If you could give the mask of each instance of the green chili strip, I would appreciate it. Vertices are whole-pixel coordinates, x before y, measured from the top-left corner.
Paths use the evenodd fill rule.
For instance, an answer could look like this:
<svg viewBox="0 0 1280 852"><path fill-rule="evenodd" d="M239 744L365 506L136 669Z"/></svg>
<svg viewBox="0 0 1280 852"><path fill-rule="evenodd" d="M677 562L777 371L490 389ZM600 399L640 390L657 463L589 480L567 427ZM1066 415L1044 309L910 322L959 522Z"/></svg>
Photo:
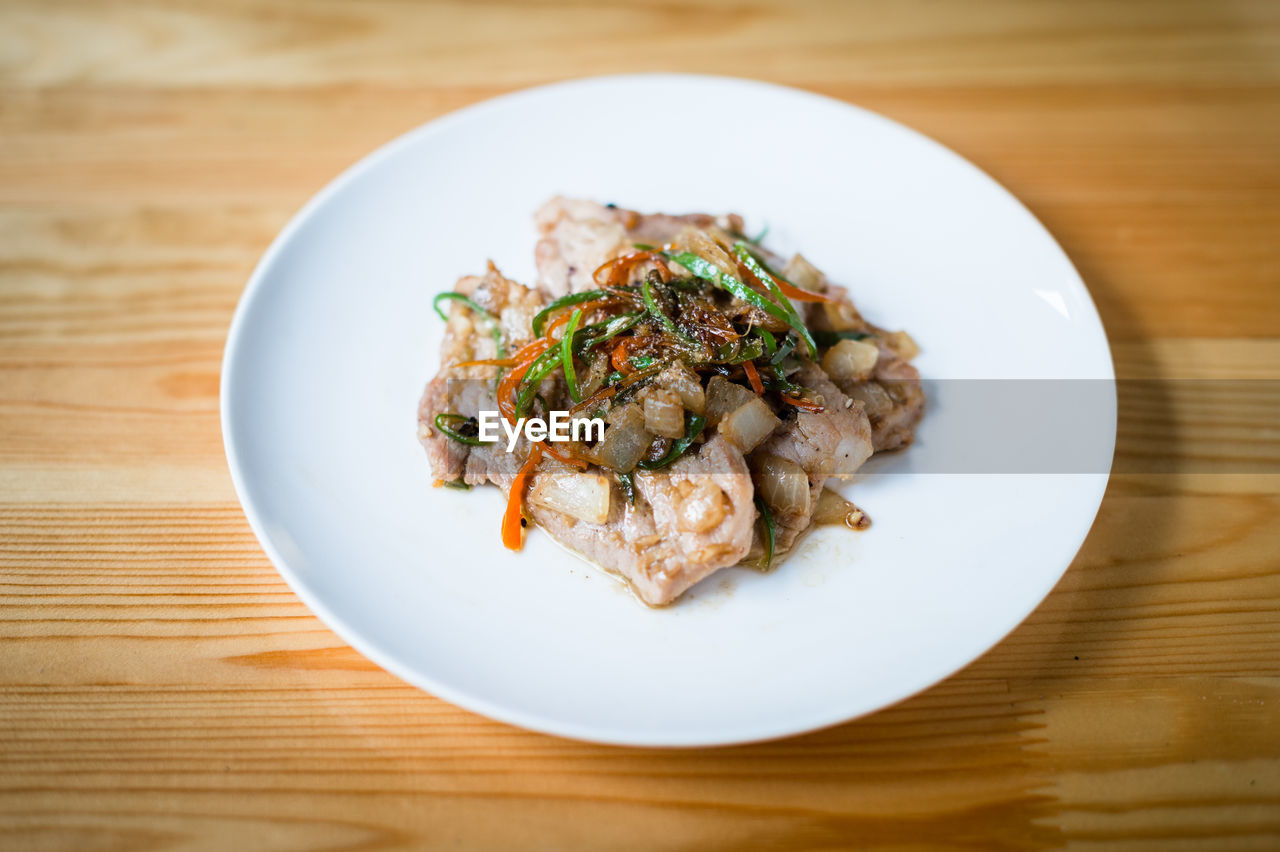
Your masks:
<svg viewBox="0 0 1280 852"><path fill-rule="evenodd" d="M675 441L664 456L655 461L640 461L637 466L647 470L658 470L671 464L681 457L702 431L705 426L706 421L703 416L688 412L685 436Z"/></svg>
<svg viewBox="0 0 1280 852"><path fill-rule="evenodd" d="M816 331L812 333L816 342L821 346L825 347L832 346L841 340L853 340L858 341L873 337L868 333L852 331L833 332L825 331Z"/></svg>
<svg viewBox="0 0 1280 852"><path fill-rule="evenodd" d="M502 333L498 317L465 295L457 292L444 292L437 295L433 301L433 308L443 321L447 322L448 317L440 307L440 303L445 300L455 300L461 302L488 320L490 325L490 332L495 343L497 358L503 358L507 354L502 341Z"/></svg>
<svg viewBox="0 0 1280 852"><path fill-rule="evenodd" d="M550 314L561 308L593 300L607 297L616 294L603 290L589 290L564 296L553 301L535 315L531 323L531 328L535 337L542 337L545 323Z"/></svg>
<svg viewBox="0 0 1280 852"><path fill-rule="evenodd" d="M775 354L777 347L776 340L773 334L768 330L760 327L758 330L764 342L767 353L771 358Z"/></svg>
<svg viewBox="0 0 1280 852"><path fill-rule="evenodd" d="M684 340L691 342L687 336L661 308L657 303L653 295L651 283L647 277L642 281L641 290L644 302L649 313L656 317L664 328L672 334Z"/></svg>
<svg viewBox="0 0 1280 852"><path fill-rule="evenodd" d="M453 440L466 445L476 446L484 444L476 434L470 434L476 427L475 419L458 413L448 412L441 412L435 417L434 422L436 429ZM467 429L467 434L457 430L446 424L450 422L463 421L460 428Z"/></svg>
<svg viewBox="0 0 1280 852"><path fill-rule="evenodd" d="M818 350L817 345L792 303L783 292L772 275L756 258L745 243L735 243L734 251L737 257L767 288L787 314L787 321L800 335L808 347L810 360L816 359Z"/></svg>
<svg viewBox="0 0 1280 852"><path fill-rule="evenodd" d="M639 369L643 369L652 366L657 360L651 356L631 356L628 360L631 366Z"/></svg>
<svg viewBox="0 0 1280 852"><path fill-rule="evenodd" d="M534 398L543 379L562 363L562 354L559 348L552 346L534 360L522 378L517 392L516 411L517 417L522 416L528 409Z"/></svg>
<svg viewBox="0 0 1280 852"><path fill-rule="evenodd" d="M575 369L573 363L573 338L582 317L582 309L575 309L565 329L560 348L566 382L571 399L575 404L581 401Z"/></svg>
<svg viewBox="0 0 1280 852"><path fill-rule="evenodd" d="M767 389L781 391L793 396L800 396L804 389L802 386L789 381L785 378L776 366L763 369L761 373L762 382Z"/></svg>
<svg viewBox="0 0 1280 852"><path fill-rule="evenodd" d="M770 228L767 224L760 233L755 238L749 238L749 242L758 246L765 238L769 232Z"/></svg>
<svg viewBox="0 0 1280 852"><path fill-rule="evenodd" d="M655 247L651 245L637 242L638 243L633 243L633 247L638 250L645 251L653 251Z"/></svg>
<svg viewBox="0 0 1280 852"><path fill-rule="evenodd" d="M456 479L452 480L443 480L443 486L448 488L467 491L471 489L471 486L461 479Z"/></svg>
<svg viewBox="0 0 1280 852"><path fill-rule="evenodd" d="M747 361L751 361L761 357L764 353L764 343L758 338L752 338L744 344L740 346L738 351L732 358L725 362L731 364L739 364Z"/></svg>
<svg viewBox="0 0 1280 852"><path fill-rule="evenodd" d="M592 348L634 327L644 315L642 311L620 315L606 322L585 327L579 331L578 339L582 341L576 348L580 352ZM587 331L596 329L602 329L603 333L591 337L587 337Z"/></svg>
<svg viewBox="0 0 1280 852"><path fill-rule="evenodd" d="M754 499L756 505L765 523L765 540L766 550L763 570L768 571L771 567L775 549L776 527L772 514L761 497L757 495Z"/></svg>
<svg viewBox="0 0 1280 852"><path fill-rule="evenodd" d="M695 275L717 284L741 300L762 310L780 321L791 325L791 317L784 309L747 286L736 278L724 272L714 264L691 252L681 252L673 254L666 254L668 258L683 266Z"/></svg>
<svg viewBox="0 0 1280 852"><path fill-rule="evenodd" d="M449 291L438 294L433 301L433 307L442 320L447 321L449 316L439 307L441 302L447 300L454 300L459 301L491 321L496 321L497 317L467 296L461 293Z"/></svg>
<svg viewBox="0 0 1280 852"><path fill-rule="evenodd" d="M623 492L629 504L634 505L635 501L635 492L633 474L629 473L616 473L617 477Z"/></svg>
<svg viewBox="0 0 1280 852"><path fill-rule="evenodd" d="M788 335L770 360L770 364L777 366L797 347L797 338Z"/></svg>

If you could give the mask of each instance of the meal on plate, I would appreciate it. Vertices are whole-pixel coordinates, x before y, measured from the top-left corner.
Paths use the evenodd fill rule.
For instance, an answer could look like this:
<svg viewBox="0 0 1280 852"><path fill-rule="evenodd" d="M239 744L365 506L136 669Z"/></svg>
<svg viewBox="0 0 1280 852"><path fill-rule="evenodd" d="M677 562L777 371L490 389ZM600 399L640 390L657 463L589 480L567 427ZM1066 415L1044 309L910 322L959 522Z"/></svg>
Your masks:
<svg viewBox="0 0 1280 852"><path fill-rule="evenodd" d="M418 430L438 484L462 489L493 482L509 496L500 532L505 546L519 551L530 524L624 580L647 605L667 604L716 570L736 564L768 569L814 524L837 520L859 529L868 523L859 509L823 488L830 477L849 477L874 453L909 445L925 408L918 372L909 362L918 349L906 332L889 332L863 319L846 294L799 254L784 260L744 233L740 216L645 214L588 201L555 198L537 212L536 285L531 288L504 277L491 262L485 275L465 277L435 300L436 309L446 321L440 371L428 384L419 405Z"/></svg>

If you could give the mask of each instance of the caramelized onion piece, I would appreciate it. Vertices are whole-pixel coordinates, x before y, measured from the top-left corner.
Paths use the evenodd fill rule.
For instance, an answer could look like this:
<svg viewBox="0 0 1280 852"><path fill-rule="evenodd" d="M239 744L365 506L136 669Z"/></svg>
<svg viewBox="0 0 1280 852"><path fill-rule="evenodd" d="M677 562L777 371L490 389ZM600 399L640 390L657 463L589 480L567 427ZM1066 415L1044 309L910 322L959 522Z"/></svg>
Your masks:
<svg viewBox="0 0 1280 852"><path fill-rule="evenodd" d="M811 495L808 477L803 468L795 461L771 454L761 453L752 457L750 461L754 474L753 478L759 495L776 514L808 515L811 509Z"/></svg>
<svg viewBox="0 0 1280 852"><path fill-rule="evenodd" d="M547 472L539 475L528 497L529 502L570 516L587 523L602 524L606 522L609 512L611 489L610 481L603 475L596 473L579 473Z"/></svg>
<svg viewBox="0 0 1280 852"><path fill-rule="evenodd" d="M724 416L746 404L757 397L750 389L731 382L723 376L712 376L708 383L705 394L705 415L709 425L716 426Z"/></svg>
<svg viewBox="0 0 1280 852"><path fill-rule="evenodd" d="M682 438L685 432L684 409L680 397L673 391L661 388L646 389L643 399L643 407L645 422L645 428L648 432L667 438Z"/></svg>
<svg viewBox="0 0 1280 852"><path fill-rule="evenodd" d="M609 424L603 440L593 449L594 462L620 473L627 473L632 471L648 450L654 436L645 429L645 418L639 403L630 403L611 412L606 419Z"/></svg>
<svg viewBox="0 0 1280 852"><path fill-rule="evenodd" d="M753 395L750 401L724 417L719 424L719 431L743 453L748 453L766 439L781 423L779 419L762 399Z"/></svg>
<svg viewBox="0 0 1280 852"><path fill-rule="evenodd" d="M837 381L863 381L871 375L879 356L879 348L871 343L857 340L847 339L839 341L826 352L822 360L822 369Z"/></svg>

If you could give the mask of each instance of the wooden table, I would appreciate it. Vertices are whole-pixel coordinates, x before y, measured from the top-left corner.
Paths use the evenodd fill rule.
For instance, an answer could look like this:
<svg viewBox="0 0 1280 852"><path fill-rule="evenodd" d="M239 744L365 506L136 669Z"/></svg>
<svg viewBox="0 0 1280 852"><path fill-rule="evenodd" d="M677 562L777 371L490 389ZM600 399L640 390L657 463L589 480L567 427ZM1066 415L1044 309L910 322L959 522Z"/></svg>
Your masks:
<svg viewBox="0 0 1280 852"><path fill-rule="evenodd" d="M506 847L688 849L781 847L1275 849L1280 839L1280 483L1275 424L1239 399L1228 411L1200 404L1181 379L1280 379L1280 5L1263 2L893 4L889 3L543 4L260 3L102 4L7 0L0 11L0 848L54 849ZM684 70L761 77L845 98L911 125L974 160L1030 205L1076 261L1102 312L1120 374L1161 390L1153 397L1123 390L1118 466L1090 538L1057 590L1014 635L958 675L904 704L847 725L786 741L720 750L665 752L596 747L528 733L466 713L400 682L346 647L287 590L252 537L229 483L218 423L219 360L229 320L247 276L274 234L312 193L361 154L425 120L503 91L578 75L635 70Z"/></svg>

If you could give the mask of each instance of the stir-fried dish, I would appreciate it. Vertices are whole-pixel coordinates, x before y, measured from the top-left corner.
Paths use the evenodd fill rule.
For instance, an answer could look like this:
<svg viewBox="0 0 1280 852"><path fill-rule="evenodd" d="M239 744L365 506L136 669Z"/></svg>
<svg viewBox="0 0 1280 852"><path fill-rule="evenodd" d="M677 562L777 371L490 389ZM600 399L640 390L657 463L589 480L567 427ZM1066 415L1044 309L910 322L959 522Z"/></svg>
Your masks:
<svg viewBox="0 0 1280 852"><path fill-rule="evenodd" d="M847 293L800 255L783 259L746 234L740 216L642 214L608 205L557 197L538 211L537 282L531 289L504 277L491 263L485 275L466 277L436 299L436 309L446 321L441 372L428 383L419 408L419 438L427 450L437 484L462 489L493 482L509 495L500 533L506 547L519 551L531 524L628 582L644 603L664 605L719 568L741 564L767 569L794 546L802 531L833 513L860 528L866 517L823 489L829 478L850 476L874 453L909 445L925 407L910 336L873 326L852 306ZM564 430L553 439L544 424L557 418L595 422L595 428Z"/></svg>

